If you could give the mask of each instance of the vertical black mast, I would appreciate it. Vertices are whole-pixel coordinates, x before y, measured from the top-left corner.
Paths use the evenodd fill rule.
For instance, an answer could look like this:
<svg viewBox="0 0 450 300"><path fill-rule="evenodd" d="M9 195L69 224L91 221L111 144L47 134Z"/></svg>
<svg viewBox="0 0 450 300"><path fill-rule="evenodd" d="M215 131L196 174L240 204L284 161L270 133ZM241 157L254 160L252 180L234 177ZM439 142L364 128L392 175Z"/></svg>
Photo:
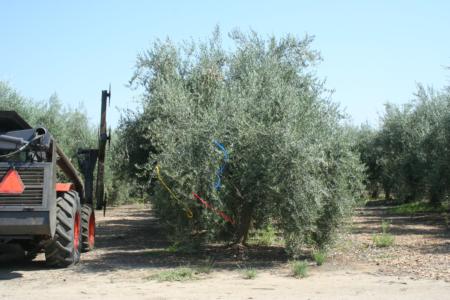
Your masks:
<svg viewBox="0 0 450 300"><path fill-rule="evenodd" d="M109 91L103 90L101 100L101 109L100 130L99 134L98 157L97 182L96 189L96 209L100 210L104 208L105 202L105 196L104 173L105 160L106 148L106 144L110 137L107 132L106 115L107 100L110 100L111 94L110 88Z"/></svg>

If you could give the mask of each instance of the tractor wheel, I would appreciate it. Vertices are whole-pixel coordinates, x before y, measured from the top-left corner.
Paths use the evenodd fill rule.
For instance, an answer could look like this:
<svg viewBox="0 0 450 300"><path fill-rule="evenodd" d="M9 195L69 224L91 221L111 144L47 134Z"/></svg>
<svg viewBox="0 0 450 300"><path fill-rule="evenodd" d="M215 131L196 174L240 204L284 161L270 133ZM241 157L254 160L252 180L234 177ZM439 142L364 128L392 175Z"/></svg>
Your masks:
<svg viewBox="0 0 450 300"><path fill-rule="evenodd" d="M38 253L38 252L34 250L32 251L25 251L25 260L30 262L34 260L37 257Z"/></svg>
<svg viewBox="0 0 450 300"><path fill-rule="evenodd" d="M82 206L81 213L82 235L82 251L87 252L93 249L95 244L95 214L93 209L91 205L86 204Z"/></svg>
<svg viewBox="0 0 450 300"><path fill-rule="evenodd" d="M51 266L58 267L66 267L78 263L80 259L81 239L81 217L80 202L78 193L74 191L70 191L61 195L57 198L56 219L56 230L55 235L51 241L49 241L45 248L46 263Z"/></svg>

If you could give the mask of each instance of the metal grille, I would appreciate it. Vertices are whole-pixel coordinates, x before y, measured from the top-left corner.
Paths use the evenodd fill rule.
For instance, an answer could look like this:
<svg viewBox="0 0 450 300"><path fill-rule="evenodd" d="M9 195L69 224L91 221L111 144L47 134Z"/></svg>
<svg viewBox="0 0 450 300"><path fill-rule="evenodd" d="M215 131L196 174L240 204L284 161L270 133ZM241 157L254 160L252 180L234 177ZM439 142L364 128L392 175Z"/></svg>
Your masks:
<svg viewBox="0 0 450 300"><path fill-rule="evenodd" d="M42 205L43 197L44 175L44 168L22 168L18 167L16 168L25 186L25 189L23 193L19 195L10 195L0 194L0 206L38 206ZM4 177L9 168L0 167L0 180Z"/></svg>

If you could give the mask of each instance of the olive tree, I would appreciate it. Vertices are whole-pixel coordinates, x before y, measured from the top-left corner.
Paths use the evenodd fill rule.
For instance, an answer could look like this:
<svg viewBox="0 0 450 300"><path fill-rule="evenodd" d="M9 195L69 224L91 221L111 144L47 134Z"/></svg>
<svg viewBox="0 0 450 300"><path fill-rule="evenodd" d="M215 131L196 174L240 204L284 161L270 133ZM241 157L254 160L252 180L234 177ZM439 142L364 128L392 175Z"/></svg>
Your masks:
<svg viewBox="0 0 450 300"><path fill-rule="evenodd" d="M367 176L370 180L368 187L379 186L383 188L386 198L391 198L404 202L427 199L438 206L448 196L450 183L449 145L450 129L449 125L450 113L450 94L448 90L439 91L419 85L412 101L402 106L387 104L384 114L381 119L381 126L379 130L372 130L368 135L364 130L360 130L359 149L362 162L366 165Z"/></svg>
<svg viewBox="0 0 450 300"><path fill-rule="evenodd" d="M338 108L330 99L330 93L315 75L315 66L320 60L319 53L311 48L312 38L308 36L301 39L292 36L263 38L254 32L246 34L235 30L228 36L234 44L231 51L224 49L217 29L209 41L200 43L188 42L178 46L169 40L155 42L152 47L138 56L135 74L131 81L132 86L143 88L142 106L130 123L129 117L121 126L121 135L125 141L127 136L139 135L138 143L128 143L123 156L124 165L131 161L140 178L150 181L156 162L159 167L163 183L155 185L151 200L158 215L170 234L178 238L190 239L193 233L198 237L230 240L245 245L250 227L258 228L271 222L284 235L287 247L295 253L303 246L323 247L328 244L360 195L363 169L356 154L351 150L354 145L352 136L342 123L343 117ZM194 191L211 205L234 218L235 224L223 220L211 210L203 208L192 196ZM230 156L226 162L214 141L222 143ZM219 190L216 185L217 171L225 164ZM193 212L192 219L186 216L187 209ZM145 163L141 155L146 152ZM174 193L169 193L164 184ZM139 160L131 154L139 155Z"/></svg>

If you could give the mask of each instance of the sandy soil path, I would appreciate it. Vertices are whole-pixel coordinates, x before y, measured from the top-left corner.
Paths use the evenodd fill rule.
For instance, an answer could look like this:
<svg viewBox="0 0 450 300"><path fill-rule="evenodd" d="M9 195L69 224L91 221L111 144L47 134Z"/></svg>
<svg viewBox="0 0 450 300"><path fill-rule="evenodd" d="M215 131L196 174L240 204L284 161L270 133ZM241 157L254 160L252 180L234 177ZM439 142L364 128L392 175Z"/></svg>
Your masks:
<svg viewBox="0 0 450 300"><path fill-rule="evenodd" d="M183 255L171 253L166 250L169 244L162 238L160 229L149 208L142 206L123 206L109 211L106 217L98 216L98 238L97 249L83 256L83 262L71 269L46 269L42 254L33 263L3 263L0 267L0 299L124 299L450 299L450 283L442 279L427 279L429 276L411 276L411 272L403 272L401 268L389 275L382 271L390 265L381 259L367 260L370 247L364 247L366 231L361 228L373 215L361 213L356 218L355 232L349 240L353 246L336 254L333 260L321 267L312 267L307 278L297 279L291 277L286 256L277 248L259 249L257 255L250 252L245 260L238 259L233 255L217 255L213 272L197 280L182 282L159 282L149 279L151 275L173 267L190 265L194 266L205 259L205 253ZM257 277L252 280L243 279L241 269L248 266L255 267L258 271ZM441 264L449 258L449 252L441 247L437 253L443 253L437 262ZM209 249L208 256L214 255L214 249ZM441 242L446 243L444 238Z"/></svg>

